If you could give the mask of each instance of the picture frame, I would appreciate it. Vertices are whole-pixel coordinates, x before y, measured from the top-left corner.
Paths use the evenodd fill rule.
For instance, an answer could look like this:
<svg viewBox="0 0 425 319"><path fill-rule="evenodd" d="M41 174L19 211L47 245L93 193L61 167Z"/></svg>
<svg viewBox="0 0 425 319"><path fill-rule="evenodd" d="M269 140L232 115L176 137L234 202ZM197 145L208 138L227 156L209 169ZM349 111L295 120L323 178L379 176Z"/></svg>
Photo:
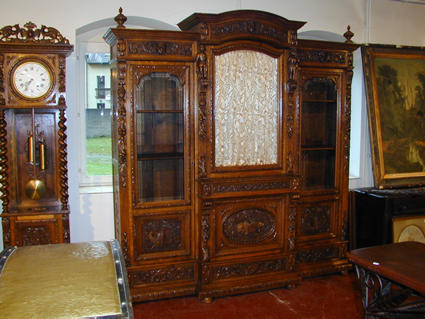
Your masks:
<svg viewBox="0 0 425 319"><path fill-rule="evenodd" d="M412 187L425 185L425 47L404 47L374 44L362 46L362 58L368 115L374 182L374 186L381 189L386 188Z"/></svg>

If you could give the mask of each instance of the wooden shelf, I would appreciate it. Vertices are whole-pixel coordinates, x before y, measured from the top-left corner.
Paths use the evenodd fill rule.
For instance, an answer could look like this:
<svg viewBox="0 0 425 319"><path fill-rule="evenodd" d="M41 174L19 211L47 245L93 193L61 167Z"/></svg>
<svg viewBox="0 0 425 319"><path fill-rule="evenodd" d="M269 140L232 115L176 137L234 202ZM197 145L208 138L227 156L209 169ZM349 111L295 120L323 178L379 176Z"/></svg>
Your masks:
<svg viewBox="0 0 425 319"><path fill-rule="evenodd" d="M138 160L149 160L164 159L183 158L184 158L184 153L179 153L142 153L137 155Z"/></svg>

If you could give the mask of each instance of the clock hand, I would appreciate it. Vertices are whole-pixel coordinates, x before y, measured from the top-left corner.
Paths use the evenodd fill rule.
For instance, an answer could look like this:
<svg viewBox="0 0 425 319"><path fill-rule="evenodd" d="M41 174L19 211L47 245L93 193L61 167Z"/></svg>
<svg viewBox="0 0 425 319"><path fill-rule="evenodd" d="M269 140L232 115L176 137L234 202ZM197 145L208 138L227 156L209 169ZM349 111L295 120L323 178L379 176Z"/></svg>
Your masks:
<svg viewBox="0 0 425 319"><path fill-rule="evenodd" d="M29 86L34 79L32 77L30 80L25 83L25 91L27 91Z"/></svg>

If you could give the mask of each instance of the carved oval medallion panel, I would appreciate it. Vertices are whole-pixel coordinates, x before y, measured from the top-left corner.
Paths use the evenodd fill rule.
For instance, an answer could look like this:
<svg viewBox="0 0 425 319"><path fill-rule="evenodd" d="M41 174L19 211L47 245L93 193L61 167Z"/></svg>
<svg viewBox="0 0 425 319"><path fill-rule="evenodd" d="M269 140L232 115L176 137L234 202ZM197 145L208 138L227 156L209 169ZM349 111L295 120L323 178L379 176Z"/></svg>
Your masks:
<svg viewBox="0 0 425 319"><path fill-rule="evenodd" d="M268 238L275 236L276 232L276 223L275 216L270 212L256 208L249 208L232 213L223 219L223 233L227 240L235 244L256 244L261 242Z"/></svg>

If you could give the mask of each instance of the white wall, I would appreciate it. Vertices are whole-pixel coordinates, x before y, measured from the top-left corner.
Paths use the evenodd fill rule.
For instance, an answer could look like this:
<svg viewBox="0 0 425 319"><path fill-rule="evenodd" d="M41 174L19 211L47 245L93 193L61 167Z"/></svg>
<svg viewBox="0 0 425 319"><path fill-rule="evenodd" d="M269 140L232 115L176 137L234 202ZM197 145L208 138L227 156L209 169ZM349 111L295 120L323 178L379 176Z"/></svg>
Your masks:
<svg viewBox="0 0 425 319"><path fill-rule="evenodd" d="M94 22L114 17L118 12L119 5L123 7L123 13L128 16L137 16L159 20L172 25L176 24L194 12L214 13L238 9L252 9L268 11L292 20L307 21L307 24L299 31L320 30L340 34L344 33L348 23L355 34L354 41L359 43L368 42L394 44L425 45L425 4L402 3L389 0L263 0L182 0L178 1L170 0L155 1L139 0L116 1L110 0L58 0L54 1L48 0L16 0L12 1L3 1L0 13L1 26L18 24L22 26L30 20L39 26L42 24L55 27L75 45L76 30ZM68 147L70 210L71 241L106 240L113 238L113 216L112 193L80 193L78 175L80 124L77 104L77 100L76 54L74 53L67 60ZM365 166L363 174L370 175L370 167ZM361 139L367 142L367 136L363 132ZM366 153L362 161L369 161ZM364 94L361 88L355 94ZM362 100L364 105L364 98L356 96L357 100ZM363 110L359 116L366 118ZM361 181L358 186L364 186Z"/></svg>

